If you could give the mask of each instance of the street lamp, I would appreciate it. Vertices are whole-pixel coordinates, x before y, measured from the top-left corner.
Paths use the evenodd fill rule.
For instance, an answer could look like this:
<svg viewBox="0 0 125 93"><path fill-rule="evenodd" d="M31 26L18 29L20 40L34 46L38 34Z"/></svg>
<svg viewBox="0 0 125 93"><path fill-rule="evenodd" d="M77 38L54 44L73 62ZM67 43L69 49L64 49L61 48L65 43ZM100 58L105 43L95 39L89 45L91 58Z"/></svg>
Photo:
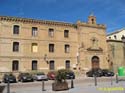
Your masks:
<svg viewBox="0 0 125 93"><path fill-rule="evenodd" d="M43 79L42 82L42 91L46 91L44 85L45 87L44 81ZM44 60L48 65L47 55L46 53L44 56Z"/></svg>
<svg viewBox="0 0 125 93"><path fill-rule="evenodd" d="M44 56L44 60L48 65L47 55L46 53Z"/></svg>
<svg viewBox="0 0 125 93"><path fill-rule="evenodd" d="M7 78L7 93L10 93L10 86L9 75Z"/></svg>
<svg viewBox="0 0 125 93"><path fill-rule="evenodd" d="M78 51L76 55L77 55L77 63L76 66L77 64L77 69L81 70L80 69L80 48L78 48Z"/></svg>
<svg viewBox="0 0 125 93"><path fill-rule="evenodd" d="M80 60L79 59L79 51L77 54L77 63L78 65Z"/></svg>

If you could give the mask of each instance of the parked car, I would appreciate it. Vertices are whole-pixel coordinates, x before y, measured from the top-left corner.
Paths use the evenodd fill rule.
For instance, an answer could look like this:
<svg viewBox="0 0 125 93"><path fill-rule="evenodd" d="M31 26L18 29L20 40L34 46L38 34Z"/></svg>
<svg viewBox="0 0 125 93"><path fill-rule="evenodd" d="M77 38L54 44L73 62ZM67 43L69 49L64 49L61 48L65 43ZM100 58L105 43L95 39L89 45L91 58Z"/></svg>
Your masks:
<svg viewBox="0 0 125 93"><path fill-rule="evenodd" d="M47 76L49 80L54 80L56 77L56 72L55 71L52 71L48 72Z"/></svg>
<svg viewBox="0 0 125 93"><path fill-rule="evenodd" d="M37 73L33 76L34 80L40 81L41 80L48 80L48 79L47 75L43 72L38 72L40 73Z"/></svg>
<svg viewBox="0 0 125 93"><path fill-rule="evenodd" d="M29 73L20 73L18 77L18 81L25 82L31 81L32 83L34 81L32 75Z"/></svg>
<svg viewBox="0 0 125 93"><path fill-rule="evenodd" d="M96 69L92 69L85 74L89 77L95 77L93 76L99 77L103 76L103 73L101 69L100 68Z"/></svg>
<svg viewBox="0 0 125 93"><path fill-rule="evenodd" d="M16 77L12 74L4 74L3 78L3 82L6 83L8 82L8 79L10 83L16 83L17 81L16 82Z"/></svg>
<svg viewBox="0 0 125 93"><path fill-rule="evenodd" d="M66 79L75 79L75 75L73 71L70 71L66 72Z"/></svg>
<svg viewBox="0 0 125 93"><path fill-rule="evenodd" d="M104 76L108 77L113 76L114 76L114 72L110 71L107 69L102 69L103 75Z"/></svg>

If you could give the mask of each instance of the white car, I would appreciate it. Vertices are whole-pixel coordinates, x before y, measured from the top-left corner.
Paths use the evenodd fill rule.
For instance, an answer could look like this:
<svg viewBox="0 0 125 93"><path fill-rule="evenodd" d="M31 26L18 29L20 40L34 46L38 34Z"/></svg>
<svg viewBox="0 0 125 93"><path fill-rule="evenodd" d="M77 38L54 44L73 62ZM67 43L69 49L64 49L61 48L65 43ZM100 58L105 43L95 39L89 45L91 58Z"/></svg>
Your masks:
<svg viewBox="0 0 125 93"><path fill-rule="evenodd" d="M48 78L46 74L42 72L38 72L40 73L36 73L34 76L34 79L38 81L44 80L48 80Z"/></svg>

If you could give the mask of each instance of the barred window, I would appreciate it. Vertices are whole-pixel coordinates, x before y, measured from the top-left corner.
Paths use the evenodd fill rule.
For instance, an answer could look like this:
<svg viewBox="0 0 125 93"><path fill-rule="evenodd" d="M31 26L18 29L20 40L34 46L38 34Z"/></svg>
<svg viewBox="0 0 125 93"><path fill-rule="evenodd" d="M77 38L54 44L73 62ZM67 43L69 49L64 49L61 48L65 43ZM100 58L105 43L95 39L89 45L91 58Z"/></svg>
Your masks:
<svg viewBox="0 0 125 93"><path fill-rule="evenodd" d="M19 34L19 28L21 28L17 25L14 25L13 28L13 34Z"/></svg>
<svg viewBox="0 0 125 93"><path fill-rule="evenodd" d="M49 37L54 37L54 29L50 28L48 32Z"/></svg>
<svg viewBox="0 0 125 93"><path fill-rule="evenodd" d="M49 44L49 52L54 52L54 44Z"/></svg>
<svg viewBox="0 0 125 93"><path fill-rule="evenodd" d="M64 30L64 37L67 38L69 37L69 30Z"/></svg>
<svg viewBox="0 0 125 93"><path fill-rule="evenodd" d="M55 68L53 59L51 62L50 60L50 65L49 66L50 70L54 70Z"/></svg>
<svg viewBox="0 0 125 93"><path fill-rule="evenodd" d="M19 42L13 42L13 52L19 52Z"/></svg>
<svg viewBox="0 0 125 93"><path fill-rule="evenodd" d="M65 67L66 69L70 69L70 62L71 61L67 60L65 62Z"/></svg>
<svg viewBox="0 0 125 93"><path fill-rule="evenodd" d="M19 69L19 61L18 60L14 60L13 62L12 60L12 71L18 71Z"/></svg>
<svg viewBox="0 0 125 93"><path fill-rule="evenodd" d="M36 27L32 27L32 36L34 36L34 37L38 35L38 28Z"/></svg>
<svg viewBox="0 0 125 93"><path fill-rule="evenodd" d="M32 62L32 70L37 70L37 62L38 61L34 60Z"/></svg>
<svg viewBox="0 0 125 93"><path fill-rule="evenodd" d="M70 51L70 45L66 44L65 47L65 53L69 53Z"/></svg>

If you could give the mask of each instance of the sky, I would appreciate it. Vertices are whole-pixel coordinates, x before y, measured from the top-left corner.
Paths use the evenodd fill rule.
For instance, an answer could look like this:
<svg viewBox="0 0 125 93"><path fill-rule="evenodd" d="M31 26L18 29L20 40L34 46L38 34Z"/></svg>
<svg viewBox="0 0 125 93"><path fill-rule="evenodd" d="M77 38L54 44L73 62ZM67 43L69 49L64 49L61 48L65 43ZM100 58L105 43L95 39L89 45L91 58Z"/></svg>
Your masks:
<svg viewBox="0 0 125 93"><path fill-rule="evenodd" d="M88 17L92 12L96 17L97 23L100 24L105 24L107 27L107 33L110 33L116 30L123 28L125 28L125 0L0 0L0 16L12 16L25 18L29 18L45 20L60 21L71 23L75 23L79 20L84 21L82 22L87 22L88 18Z"/></svg>

